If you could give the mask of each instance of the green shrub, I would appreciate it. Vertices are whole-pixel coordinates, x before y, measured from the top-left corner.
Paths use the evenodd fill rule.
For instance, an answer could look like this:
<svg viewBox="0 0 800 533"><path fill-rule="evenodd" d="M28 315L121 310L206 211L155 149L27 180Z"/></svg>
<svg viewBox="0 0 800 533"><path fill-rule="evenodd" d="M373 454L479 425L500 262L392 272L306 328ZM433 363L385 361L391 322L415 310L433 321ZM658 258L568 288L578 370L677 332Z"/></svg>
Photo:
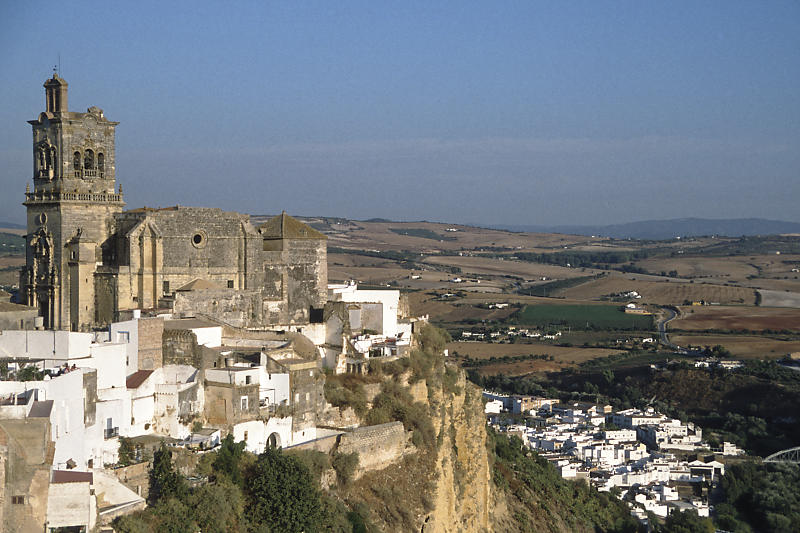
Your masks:
<svg viewBox="0 0 800 533"><path fill-rule="evenodd" d="M363 418L367 411L367 403L366 394L363 387L360 383L355 383L351 380L347 381L331 376L326 379L324 387L325 398L327 402L336 407L342 408L351 407L360 418Z"/></svg>
<svg viewBox="0 0 800 533"><path fill-rule="evenodd" d="M432 448L435 444L436 436L427 406L413 400L408 388L391 381L382 384L382 391L374 398L373 407L367 415L367 424L372 425L395 421L403 422L405 430L419 432L417 440L422 442L426 447Z"/></svg>
<svg viewBox="0 0 800 533"><path fill-rule="evenodd" d="M337 475L337 481L343 486L348 486L359 465L359 456L358 452L348 453L349 454L336 453L332 459L331 464Z"/></svg>

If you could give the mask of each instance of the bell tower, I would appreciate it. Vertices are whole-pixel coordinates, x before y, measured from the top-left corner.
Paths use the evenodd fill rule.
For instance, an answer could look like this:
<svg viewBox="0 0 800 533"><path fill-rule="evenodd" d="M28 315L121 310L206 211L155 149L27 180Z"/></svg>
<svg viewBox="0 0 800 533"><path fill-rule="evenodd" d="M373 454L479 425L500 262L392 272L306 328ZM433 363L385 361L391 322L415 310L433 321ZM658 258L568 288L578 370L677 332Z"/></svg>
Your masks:
<svg viewBox="0 0 800 533"><path fill-rule="evenodd" d="M121 212L124 205L121 191L115 192L115 129L119 122L108 121L101 108L92 106L85 113L68 111L68 83L56 73L44 83L47 110L30 122L33 132L33 191L26 185L27 231L26 264L20 276L20 300L27 305L38 307L47 328L79 330L89 328L95 321L95 275L103 260L102 248L107 245L114 228L114 215Z"/></svg>

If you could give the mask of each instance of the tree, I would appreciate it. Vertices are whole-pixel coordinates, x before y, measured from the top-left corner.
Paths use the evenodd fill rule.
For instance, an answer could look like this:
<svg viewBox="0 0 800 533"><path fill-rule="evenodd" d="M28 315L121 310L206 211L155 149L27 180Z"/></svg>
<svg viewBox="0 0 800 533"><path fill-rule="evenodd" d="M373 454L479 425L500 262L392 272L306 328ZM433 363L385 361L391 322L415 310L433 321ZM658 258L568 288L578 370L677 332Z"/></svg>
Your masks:
<svg viewBox="0 0 800 533"><path fill-rule="evenodd" d="M17 372L17 381L38 381L42 380L44 375L39 369L32 365L27 365Z"/></svg>
<svg viewBox="0 0 800 533"><path fill-rule="evenodd" d="M133 463L135 459L136 451L135 447L131 439L123 437L119 437L118 464L123 466L127 466Z"/></svg>
<svg viewBox="0 0 800 533"><path fill-rule="evenodd" d="M244 497L239 486L227 481L206 484L194 490L189 499L189 504L193 511L194 519L202 532L207 533L220 533L244 531L243 520Z"/></svg>
<svg viewBox="0 0 800 533"><path fill-rule="evenodd" d="M167 496L162 499L155 508L154 512L157 518L158 522L156 530L160 533L196 533L198 528L193 516L192 509L176 498Z"/></svg>
<svg viewBox="0 0 800 533"><path fill-rule="evenodd" d="M229 433L222 441L220 448L212 465L215 473L225 475L234 483L241 486L243 480L240 467L240 463L245 450L246 442L242 441L235 443L233 435Z"/></svg>
<svg viewBox="0 0 800 533"><path fill-rule="evenodd" d="M252 523L266 526L269 530L296 533L320 529L322 519L320 505L320 497L308 470L299 460L276 449L267 448L258 458L249 473L246 483L246 489L250 497L248 515Z"/></svg>
<svg viewBox="0 0 800 533"><path fill-rule="evenodd" d="M683 512L673 512L667 517L664 524L659 530L660 533L714 533L715 527L710 519L699 517L695 511L685 511Z"/></svg>
<svg viewBox="0 0 800 533"><path fill-rule="evenodd" d="M174 469L171 459L171 452L162 441L160 448L155 452L154 456L152 469L150 473L150 487L149 496L151 504L155 504L166 498L173 497L180 499L184 499L188 491L184 478Z"/></svg>

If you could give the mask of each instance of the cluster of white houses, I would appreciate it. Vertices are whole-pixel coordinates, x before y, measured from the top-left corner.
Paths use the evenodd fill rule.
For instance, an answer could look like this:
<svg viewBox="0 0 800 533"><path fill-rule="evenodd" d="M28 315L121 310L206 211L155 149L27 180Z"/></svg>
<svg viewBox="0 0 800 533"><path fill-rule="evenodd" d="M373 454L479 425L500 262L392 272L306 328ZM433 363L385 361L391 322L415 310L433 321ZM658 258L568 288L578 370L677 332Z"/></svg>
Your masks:
<svg viewBox="0 0 800 533"><path fill-rule="evenodd" d="M622 497L628 501L635 516L645 520L647 511L665 518L670 512L693 509L701 516L708 516L708 489L724 472L724 464L714 460L681 460L675 456L708 449L702 441L702 430L698 426L670 418L653 410L630 409L614 412L611 406L581 402L561 403L557 400L522 396L511 396L485 391L486 410L491 422L502 430L518 434L526 445L551 461L565 479L584 479L602 491L620 487ZM501 425L497 415L502 411L534 415L534 425ZM724 443L722 455L737 455L743 452L730 443Z"/></svg>
<svg viewBox="0 0 800 533"><path fill-rule="evenodd" d="M363 372L371 358L392 359L406 354L410 345L412 320L401 319L399 291L360 291L353 283L329 287L330 302L343 302L320 323L277 331L237 329L199 317L149 316L133 311L129 320L112 323L106 330L87 332L28 329L0 331L0 359L3 363L0 384L0 483L0 530L13 531L54 530L61 527L94 528L96 523L145 505L140 494L123 486L107 468L117 464L121 438L152 440L165 439L174 445L207 448L218 444L221 437L229 433L256 454L269 446L293 446L328 435L334 430L317 428L318 415L326 409L323 368L336 372Z"/></svg>

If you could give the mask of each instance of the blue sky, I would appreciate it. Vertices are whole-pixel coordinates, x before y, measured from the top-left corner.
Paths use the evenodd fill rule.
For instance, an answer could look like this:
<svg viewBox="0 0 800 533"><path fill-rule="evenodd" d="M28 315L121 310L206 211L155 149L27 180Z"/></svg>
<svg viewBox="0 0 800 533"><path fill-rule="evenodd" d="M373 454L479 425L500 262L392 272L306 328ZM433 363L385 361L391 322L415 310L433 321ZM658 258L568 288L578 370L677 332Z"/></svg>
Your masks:
<svg viewBox="0 0 800 533"><path fill-rule="evenodd" d="M128 206L207 205L257 214L285 211L294 214L498 224L605 224L655 218L698 216L713 218L760 217L800 221L800 3L795 1L621 2L202 2L0 2L0 185L0 220L23 221L22 192L32 176L30 121L45 107L42 84L61 55L61 75L70 83L69 110L82 111L95 104L117 122L117 177L124 187Z"/></svg>

